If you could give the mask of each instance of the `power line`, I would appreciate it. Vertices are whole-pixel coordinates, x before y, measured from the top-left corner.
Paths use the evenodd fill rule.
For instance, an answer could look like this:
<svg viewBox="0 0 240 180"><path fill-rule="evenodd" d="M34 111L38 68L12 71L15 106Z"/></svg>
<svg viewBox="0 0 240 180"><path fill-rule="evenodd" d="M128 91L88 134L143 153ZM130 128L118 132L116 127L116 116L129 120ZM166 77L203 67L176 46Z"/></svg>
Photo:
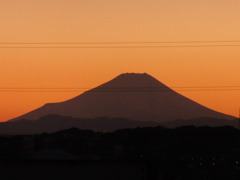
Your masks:
<svg viewBox="0 0 240 180"><path fill-rule="evenodd" d="M74 93L74 92L78 93L89 92L87 91L0 91L0 93L24 93L22 92L31 93L42 93L40 92L49 93ZM224 91L240 91L240 89L224 90L226 89L220 89L218 90L179 90L176 92L211 92L209 91L214 92L212 91L216 92L219 91L217 92ZM147 92L172 92L171 91L166 91L168 90L164 91L94 91L95 93L108 92L114 93L119 92Z"/></svg>
<svg viewBox="0 0 240 180"><path fill-rule="evenodd" d="M207 40L209 41L122 41L116 42L118 41L112 42L0 42L0 44L4 44L5 45L10 44L8 45L15 44L21 45L30 44L55 44L53 45L60 44L166 44L171 43L175 44L196 43L239 43L240 41L240 40L219 40L213 41Z"/></svg>
<svg viewBox="0 0 240 180"><path fill-rule="evenodd" d="M181 48L202 47L239 47L240 45L240 44L234 44L236 43L240 43L240 40L220 40L212 41L208 40L210 41L134 41L116 42L118 41L112 42L0 42L0 48L4 49L9 48L16 48L41 49L39 48L46 49L48 48L55 49L59 48L64 49L62 48L68 49L72 49L76 48L81 49L105 48L178 48L183 47ZM33 46L35 45L42 45L40 46ZM227 44L229 43L235 43L233 44ZM16 46L11 46L13 45L18 45ZM188 44L190 45L185 45ZM109 46L104 46L107 45Z"/></svg>
<svg viewBox="0 0 240 180"><path fill-rule="evenodd" d="M153 87L146 86L140 87L127 87L121 86L123 87L116 87L102 88L98 88L103 90L108 89L118 89L116 90L123 89L162 89L175 88L173 89L180 88L240 88L240 86L182 86L162 87L153 86ZM37 87L23 88L25 87L9 87L11 88L6 87L2 87L0 90L7 89L15 90L16 89L34 89L39 89L37 90L46 89L76 89L81 89L83 90L90 89L93 87L66 87L68 88L62 87L58 87L54 88L52 87L47 88Z"/></svg>
<svg viewBox="0 0 240 180"><path fill-rule="evenodd" d="M98 92L96 93L101 92L171 92L174 90L168 89L102 89L84 90L76 90L72 89L68 90L60 89L61 90L54 89L48 90L50 89L32 90L34 89L27 90L29 89L15 90L5 90L1 89L0 92ZM182 91L194 92L195 91L240 91L240 88L235 88L233 89L180 89L176 90L177 92Z"/></svg>
<svg viewBox="0 0 240 180"><path fill-rule="evenodd" d="M27 46L28 47L20 46L12 46L14 47L8 46L0 46L0 49L120 49L137 48L197 48L214 47L240 47L240 44L235 45L231 44L232 45L186 45L178 46L180 45L170 46L69 46L71 47L65 46L31 46L33 47Z"/></svg>

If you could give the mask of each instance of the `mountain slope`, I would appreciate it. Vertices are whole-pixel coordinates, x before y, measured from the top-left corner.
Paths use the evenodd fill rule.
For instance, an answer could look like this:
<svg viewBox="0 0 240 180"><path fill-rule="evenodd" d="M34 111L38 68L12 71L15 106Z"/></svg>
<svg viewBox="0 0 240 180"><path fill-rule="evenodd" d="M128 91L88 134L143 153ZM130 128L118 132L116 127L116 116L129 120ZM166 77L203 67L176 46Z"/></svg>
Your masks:
<svg viewBox="0 0 240 180"><path fill-rule="evenodd" d="M66 116L52 115L48 115L42 117L37 120L33 121L24 119L16 121L11 121L0 123L0 135L8 134L10 135L17 134L21 135L22 134L29 134L48 133L71 128L76 127L74 128L93 130L93 131L108 132L114 131L120 129L130 128L143 127L153 127L161 124L154 122L133 121L123 118L105 118L87 119L75 118Z"/></svg>
<svg viewBox="0 0 240 180"><path fill-rule="evenodd" d="M174 128L184 126L208 126L212 127L225 126L231 126L236 128L238 124L238 120L228 120L209 118L204 118L185 120L178 119L178 120L171 121L160 123L161 122L141 121L135 121L129 120L125 118L103 118L89 119L75 118L66 116L54 115L49 115L42 117L37 120L33 121L29 120L25 120L11 121L0 123L0 135L19 135L36 134L57 132L58 131L71 128L78 128L84 130L90 130L100 132L111 132L117 130L130 128L147 127L153 127L160 126L170 128Z"/></svg>
<svg viewBox="0 0 240 180"><path fill-rule="evenodd" d="M139 121L152 121L161 122L170 121L178 119L194 119L204 117L209 117L223 119L233 119L233 117L214 111L203 106L177 93L148 74L142 74L126 73L118 76L112 80L80 95L64 102L47 104L35 110L13 120L23 119L36 120L43 116L50 114L57 114L67 116L82 118L89 118L106 117L110 118L121 117Z"/></svg>

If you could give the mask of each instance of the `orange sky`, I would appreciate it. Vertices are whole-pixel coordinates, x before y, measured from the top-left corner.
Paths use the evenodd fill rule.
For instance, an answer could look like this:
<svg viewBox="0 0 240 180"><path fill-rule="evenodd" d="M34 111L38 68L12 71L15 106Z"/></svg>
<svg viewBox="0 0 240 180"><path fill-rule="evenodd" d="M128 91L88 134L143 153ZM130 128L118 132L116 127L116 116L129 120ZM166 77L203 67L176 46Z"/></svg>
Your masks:
<svg viewBox="0 0 240 180"><path fill-rule="evenodd" d="M55 42L108 42L141 41L193 41L240 40L240 26L239 22L240 16L240 1L234 0L195 0L141 0L137 1L121 0L43 0L39 1L27 0L1 0L0 5L1 9L0 14L1 25L0 32L0 43ZM146 48L94 49L26 49L0 48L0 88L91 88L111 79L119 74L127 72L146 72L171 87L182 86L240 86L240 47L205 47L203 48ZM0 121L4 121L23 114L48 102L59 102L74 97L81 92L0 92ZM237 116L240 105L240 90L232 91L184 91L180 93L206 106L218 111ZM240 44L240 43L226 43L230 44ZM1 43L1 47L6 46Z"/></svg>

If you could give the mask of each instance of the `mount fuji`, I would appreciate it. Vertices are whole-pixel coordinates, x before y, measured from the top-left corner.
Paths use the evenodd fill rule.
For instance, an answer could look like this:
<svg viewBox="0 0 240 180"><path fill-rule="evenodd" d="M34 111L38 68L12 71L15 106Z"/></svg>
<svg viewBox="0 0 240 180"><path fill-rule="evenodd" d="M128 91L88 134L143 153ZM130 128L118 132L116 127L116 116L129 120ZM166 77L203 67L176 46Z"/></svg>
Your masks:
<svg viewBox="0 0 240 180"><path fill-rule="evenodd" d="M234 119L234 117L212 110L191 100L176 92L151 76L145 73L141 74L135 73L124 73L105 83L97 87L83 93L78 96L66 101L57 103L50 103L14 119L12 121L23 119L32 120L36 120L44 116L53 114L78 118L87 118L87 119L103 117L110 118L125 118L136 121L167 122L179 119L189 120L206 117L210 118L225 119Z"/></svg>

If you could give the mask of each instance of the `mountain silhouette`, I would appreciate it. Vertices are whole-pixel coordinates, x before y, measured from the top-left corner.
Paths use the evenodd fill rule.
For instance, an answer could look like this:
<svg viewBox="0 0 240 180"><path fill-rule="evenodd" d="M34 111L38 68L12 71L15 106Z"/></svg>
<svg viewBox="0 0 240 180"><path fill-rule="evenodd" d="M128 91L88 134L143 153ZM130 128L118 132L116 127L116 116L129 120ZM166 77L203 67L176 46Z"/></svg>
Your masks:
<svg viewBox="0 0 240 180"><path fill-rule="evenodd" d="M22 119L17 121L12 121L4 122L0 123L0 135L4 135L7 134L11 135L32 134L49 133L71 128L75 128L91 130L99 132L110 132L121 129L141 127L153 127L158 126L161 124L156 122L134 121L123 118L106 118L102 117L94 119L89 119L75 118L66 116L54 115L47 115L33 121L31 120Z"/></svg>
<svg viewBox="0 0 240 180"><path fill-rule="evenodd" d="M97 132L111 132L122 129L136 128L145 127L155 127L160 126L168 128L174 128L184 126L197 126L195 127L204 126L214 127L223 126L231 126L237 128L238 126L238 120L229 120L209 118L202 118L185 120L179 119L172 121L165 122L141 121L135 121L124 118L111 118L101 117L93 119L89 119L75 118L67 116L55 115L48 115L42 117L37 120L26 120L24 119L16 121L12 121L4 122L0 123L0 135L25 135L32 134L51 133L63 130L72 128L76 128L84 130L89 130Z"/></svg>
<svg viewBox="0 0 240 180"><path fill-rule="evenodd" d="M234 117L220 113L205 107L183 96L176 92L146 73L141 74L135 73L126 73L118 76L108 82L101 85L95 88L85 92L78 96L66 101L58 103L50 103L19 117L12 120L26 119L31 120L36 120L44 116L51 114L56 114L65 116L69 116L77 118L96 118L100 117L115 118L119 117L137 121L148 121L163 122L172 121L178 119L195 119L205 117L223 119L234 119Z"/></svg>

